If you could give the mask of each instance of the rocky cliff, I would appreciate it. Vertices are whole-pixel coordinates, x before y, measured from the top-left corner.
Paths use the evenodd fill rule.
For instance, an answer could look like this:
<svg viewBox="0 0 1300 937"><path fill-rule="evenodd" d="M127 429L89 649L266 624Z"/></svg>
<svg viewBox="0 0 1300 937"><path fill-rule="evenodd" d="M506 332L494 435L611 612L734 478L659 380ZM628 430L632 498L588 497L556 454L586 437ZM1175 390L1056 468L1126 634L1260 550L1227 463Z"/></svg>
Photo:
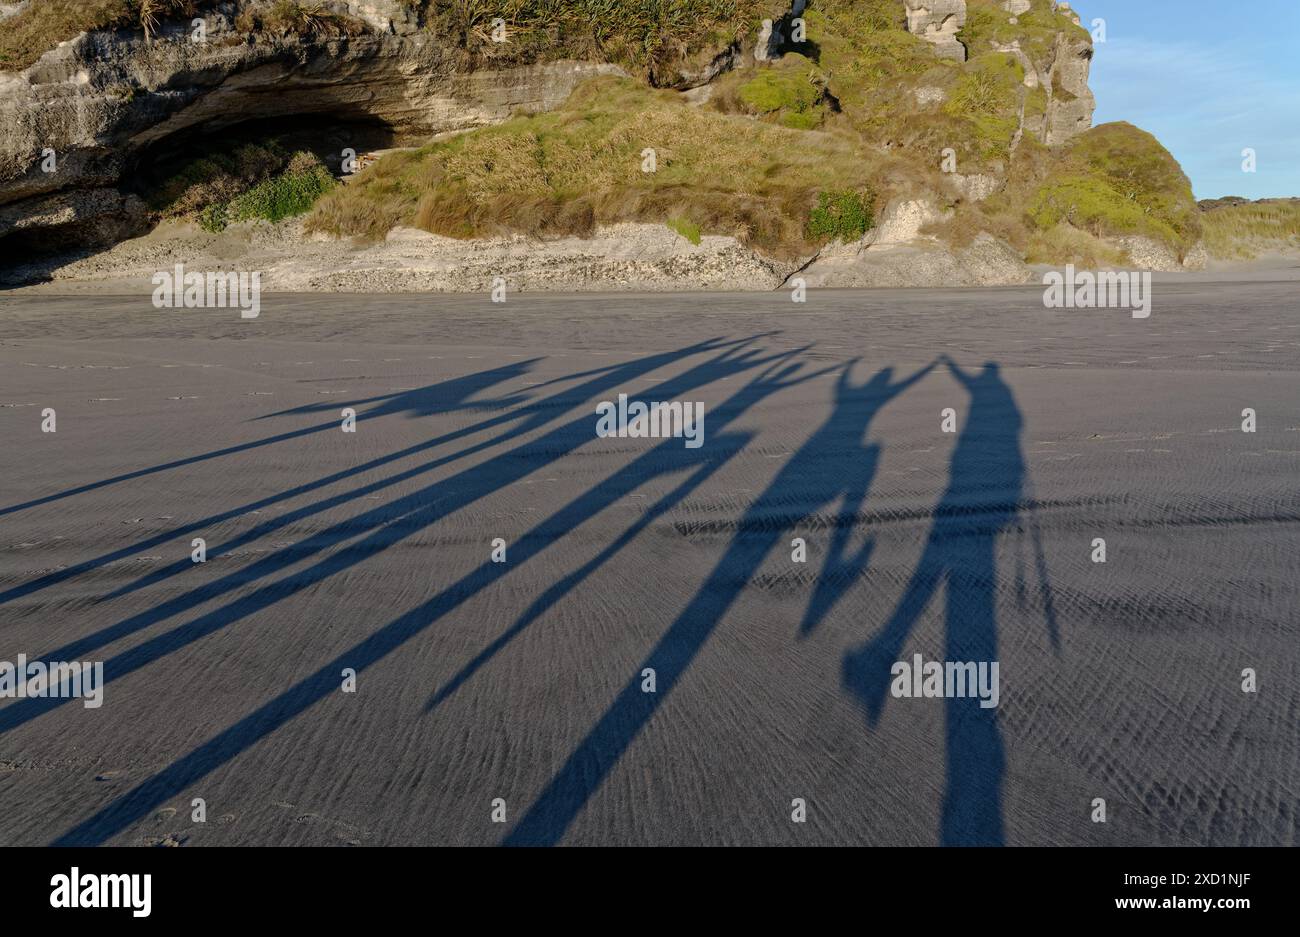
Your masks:
<svg viewBox="0 0 1300 937"><path fill-rule="evenodd" d="M0 75L0 238L15 233L51 244L109 243L148 227L150 218L130 179L145 164L181 146L221 148L228 130L247 122L310 118L326 124L369 124L390 141L417 141L438 133L499 122L518 110L546 110L558 105L583 78L622 70L610 64L566 61L468 69L456 50L427 33L413 30L397 4L380 1L349 5L374 28L356 35L325 39L295 34L251 41L236 29L234 5L204 15L206 41L191 42L189 24L165 26L151 41L123 31L83 33L61 44L24 71Z"/></svg>
<svg viewBox="0 0 1300 937"><path fill-rule="evenodd" d="M874 230L903 210L923 217L907 244L1011 278L1005 256L1028 257L1047 240L1022 224L1045 185L1088 169L1071 147L1090 127L1094 101L1087 85L1092 40L1066 5L1041 0L741 0L730 14L693 0L656 10L621 2L517 5L511 20L437 0L361 0L304 6L293 0L176 0L172 17L144 25L121 17L70 36L0 78L0 243L42 253L106 246L218 198L199 186L163 205L163 166L182 177L261 137L307 143L337 177L344 152L399 150L322 202L307 220L307 232L375 238L399 227L464 238L513 234L586 236L599 225L654 222L729 238L797 270L833 241L875 256L894 243ZM628 95L615 106L572 93L602 75L665 90L649 98L600 84L601 94ZM646 175L639 155L657 146L668 170ZM0 22L0 64L6 60L5 30L25 16L19 3ZM757 163L768 165L752 182L731 184ZM534 117L567 105L557 124ZM573 128L606 126L602 140ZM1082 236L1101 237L1106 225L1094 224ZM236 194L217 186L224 205ZM1075 224L1070 212L1050 224Z"/></svg>

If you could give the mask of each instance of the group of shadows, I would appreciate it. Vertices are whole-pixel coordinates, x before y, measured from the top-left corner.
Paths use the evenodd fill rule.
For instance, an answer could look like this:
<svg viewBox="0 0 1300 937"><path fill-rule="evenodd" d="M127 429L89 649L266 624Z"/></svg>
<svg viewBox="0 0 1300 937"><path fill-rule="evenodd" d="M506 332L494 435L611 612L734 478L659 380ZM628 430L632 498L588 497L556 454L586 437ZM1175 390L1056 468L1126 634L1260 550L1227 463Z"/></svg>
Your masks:
<svg viewBox="0 0 1300 937"><path fill-rule="evenodd" d="M674 400L721 379L745 376L733 394L708 412L708 445L688 450L675 438L658 443L511 542L509 563L485 563L400 616L52 840L57 845L102 845L337 690L343 667L361 673L504 577L562 541L564 535L657 477L682 478L596 556L549 587L507 629L469 661L426 702L434 711L547 611L745 448L753 434L732 428L739 417L782 390L820 377L834 383L832 410L746 509L720 559L580 743L505 835L503 844L556 844L685 673L768 554L815 512L835 511L829 547L799 626L803 636L813 631L866 569L875 540L850 546L882 452L879 443L866 441L872 420L888 403L938 367L948 370L970 397L951 457L949 483L935 509L924 551L898 603L870 641L844 655L841 680L874 727L882 714L895 661L934 592L946 583L946 660L994 662L998 658L995 600L997 538L1032 502L1026 497L1020 411L995 362L969 374L946 356L903 378L886 367L855 383L855 361L817 371L799 360L809 347L770 353L759 347L765 333L737 340L714 339L537 384L529 393L483 398L494 386L528 375L536 358L357 403L359 422L400 412L416 418L469 410L482 415L470 425L31 580L0 593L0 603L13 601L147 549L210 530L214 525L444 447L450 451L349 490L287 511L210 550L229 553L317 513L362 499L498 446L503 450L411 493L387 500L300 542L44 654L46 660L85 660L97 649L223 598L224 603L105 660L104 681L114 681L373 557L439 520L571 454L594 439L593 402L626 390L653 372L678 364L685 369L634 394L639 400ZM939 839L944 844L1001 844L1004 753L995 712L968 698L946 700L946 782ZM327 422L129 473L1 509L2 516L90 491L339 428L332 415ZM68 701L29 697L0 709L0 732L15 729ZM192 565L187 556L109 593L106 601L166 581ZM1034 539L1047 625L1055 646L1056 626L1042 548ZM641 692L642 669L656 670L657 693ZM264 418L334 410L322 405L283 411ZM289 574L287 568L309 558L313 563Z"/></svg>

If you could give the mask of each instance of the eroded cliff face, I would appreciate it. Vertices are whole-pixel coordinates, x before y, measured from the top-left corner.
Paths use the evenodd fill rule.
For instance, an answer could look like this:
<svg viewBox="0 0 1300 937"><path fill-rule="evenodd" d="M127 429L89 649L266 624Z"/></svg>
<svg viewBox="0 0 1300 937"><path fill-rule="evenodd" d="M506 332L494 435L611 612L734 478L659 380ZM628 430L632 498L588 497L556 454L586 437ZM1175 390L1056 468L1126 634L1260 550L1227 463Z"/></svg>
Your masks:
<svg viewBox="0 0 1300 937"><path fill-rule="evenodd" d="M382 126L398 142L502 121L518 110L546 110L559 104L585 77L622 70L610 65L567 61L467 72L452 51L426 33L392 29L398 4L360 4L385 24L383 31L325 42L297 37L255 42L237 36L229 12L206 16L207 41L188 42L189 27L165 29L154 41L114 32L87 33L61 45L21 73L0 74L0 235L29 233L51 245L110 243L146 224L142 205L125 184L141 159L201 136L210 138L212 148L223 146L222 132L237 124L311 115L338 121L368 121Z"/></svg>
<svg viewBox="0 0 1300 937"><path fill-rule="evenodd" d="M1090 128L1095 107L1095 99L1088 85L1093 49L1091 39L1084 31L1058 32L1046 50L1033 48L1017 39L994 43L994 48L1015 55L1025 70L1025 84L1028 89L1041 89L1046 98L1043 108L1022 113L1022 131L1031 133L1048 146L1061 145ZM933 45L937 57L966 62L970 53L960 38L968 16L967 0L905 0L908 30ZM1016 25L1019 17L1032 12L1034 5L1030 0L1001 0L995 6L1007 25ZM1080 19L1067 3L1059 2L1051 6L1079 27Z"/></svg>
<svg viewBox="0 0 1300 937"><path fill-rule="evenodd" d="M908 30L934 45L936 56L965 62L966 50L957 37L958 32L965 23L967 12L965 0L905 0Z"/></svg>
<svg viewBox="0 0 1300 937"><path fill-rule="evenodd" d="M1070 36L1058 34L1052 59L1047 74L1041 77L1048 91L1048 103L1044 127L1038 136L1049 145L1059 145L1090 128L1095 110L1095 98L1088 85L1093 48L1090 38Z"/></svg>
<svg viewBox="0 0 1300 937"><path fill-rule="evenodd" d="M0 241L42 251L109 244L145 230L153 221L132 182L142 169L180 147L224 147L239 126L303 119L322 124L368 124L394 144L419 142L433 135L497 123L517 112L556 108L586 78L622 70L607 63L565 60L525 65L466 60L463 51L421 26L410 5L394 0L336 0L329 8L365 25L354 34L329 37L251 35L236 25L245 0L233 0L205 10L203 42L192 42L190 22L164 24L148 42L139 31L109 30L84 33L50 51L24 71L0 73ZM1054 146L1089 128L1094 103L1087 84L1092 45L1084 32L1057 32L1054 45L1023 48L1015 40L1001 47L1023 60L1026 87L1041 90L1045 105L1021 111L1021 128ZM679 90L701 85L743 62L779 57L793 18L803 15L805 0L773 3L773 25L739 41L723 39L650 79ZM931 44L937 58L963 63L969 55L961 37L969 12L966 0L897 0L898 21ZM1005 0L995 5L1006 23L1029 11L1031 0ZM997 184L980 176L981 192Z"/></svg>

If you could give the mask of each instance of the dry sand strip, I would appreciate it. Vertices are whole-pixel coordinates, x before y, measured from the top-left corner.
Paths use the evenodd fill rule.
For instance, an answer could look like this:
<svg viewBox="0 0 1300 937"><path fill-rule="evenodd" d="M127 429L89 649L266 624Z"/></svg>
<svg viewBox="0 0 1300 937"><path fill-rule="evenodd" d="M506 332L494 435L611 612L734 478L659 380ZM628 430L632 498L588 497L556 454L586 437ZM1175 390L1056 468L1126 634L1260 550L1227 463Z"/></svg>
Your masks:
<svg viewBox="0 0 1300 937"><path fill-rule="evenodd" d="M813 292L802 306L782 294L515 296L268 295L256 320L232 310L155 310L145 297L0 295L0 658L104 662L103 700L0 699L0 843L215 844L936 844L1297 844L1300 704L1300 317L1293 282L1159 282L1149 320L1121 311L1044 310L1040 290ZM888 694L890 662L997 660L999 705ZM704 403L704 442L596 436L596 406L619 397ZM191 563L193 538L206 540L207 562ZM41 433L43 409L56 410L57 432ZM356 411L356 433L340 432L343 409ZM1243 409L1257 412L1257 432L1241 431ZM1258 692L1242 692L1244 668L1256 671ZM1106 540L1107 562L1092 562L1095 538ZM1094 798L1106 800L1106 823L1093 822ZM656 693L641 692L646 668L656 671ZM958 431L940 431L948 407Z"/></svg>

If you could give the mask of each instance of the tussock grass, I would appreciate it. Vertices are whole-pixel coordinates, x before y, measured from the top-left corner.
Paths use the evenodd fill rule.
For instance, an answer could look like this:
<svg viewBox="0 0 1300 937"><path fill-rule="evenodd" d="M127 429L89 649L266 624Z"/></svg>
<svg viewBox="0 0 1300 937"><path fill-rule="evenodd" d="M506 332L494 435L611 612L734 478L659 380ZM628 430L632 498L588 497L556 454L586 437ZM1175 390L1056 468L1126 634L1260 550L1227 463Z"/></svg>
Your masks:
<svg viewBox="0 0 1300 937"><path fill-rule="evenodd" d="M687 240L694 245L701 244L702 234L698 225L688 219L678 218L674 218L667 221L668 227Z"/></svg>
<svg viewBox="0 0 1300 937"><path fill-rule="evenodd" d="M1126 253L1112 246L1090 233L1066 224L1059 224L1044 231L1036 231L1030 236L1025 252L1027 262L1060 266L1071 263L1081 268L1092 270L1125 266L1129 262Z"/></svg>
<svg viewBox="0 0 1300 937"><path fill-rule="evenodd" d="M216 0L33 0L24 9L0 22L0 70L18 70L31 65L45 52L85 31L113 29L138 30L146 40L151 40L164 22L170 19L189 19L204 9L215 5ZM286 36L291 34L329 38L361 34L369 29L361 20L328 11L320 0L267 0L267 2L244 4L236 17L236 28L246 33Z"/></svg>
<svg viewBox="0 0 1300 937"><path fill-rule="evenodd" d="M24 68L33 63L46 51L88 29L120 27L139 23L139 7L130 0L34 0L24 9L0 22L0 68L8 70Z"/></svg>
<svg viewBox="0 0 1300 937"><path fill-rule="evenodd" d="M866 211L872 204L873 160L856 148L854 141L836 134L803 132L689 106L673 93L651 90L627 79L599 78L582 84L561 109L546 114L526 116L379 161L348 185L323 198L307 220L309 229L344 236L382 237L394 223L408 224L442 235L463 238L514 233L549 236L589 234L597 224L630 221L689 224L706 233L729 234L773 256L794 257L808 252L831 235L810 230L809 220L822 192L856 192ZM655 149L657 172L642 173L642 151Z"/></svg>
<svg viewBox="0 0 1300 937"><path fill-rule="evenodd" d="M1224 205L1202 212L1201 219L1206 249L1212 256L1222 259L1251 259L1261 251L1300 248L1300 199L1293 198Z"/></svg>
<svg viewBox="0 0 1300 937"><path fill-rule="evenodd" d="M747 33L753 33L764 18L777 18L789 8L779 0L405 0L435 34L461 48L472 61L513 62L563 58L590 58L617 63L661 86L674 83L682 65L693 62L701 53L711 54ZM499 17L505 22L507 42L494 42L493 21Z"/></svg>
<svg viewBox="0 0 1300 937"><path fill-rule="evenodd" d="M227 153L218 151L186 161L149 191L145 201L148 207L164 217L178 217L197 213L213 203L228 202L249 188L283 169L292 156L273 140L262 143L246 143Z"/></svg>
<svg viewBox="0 0 1300 937"><path fill-rule="evenodd" d="M261 33L278 37L296 36L329 39L360 35L370 30L362 20L329 11L320 0L274 0L268 5L252 5L244 7L236 18L236 29L246 33Z"/></svg>
<svg viewBox="0 0 1300 937"><path fill-rule="evenodd" d="M1023 91L1024 69L1018 58L1008 54L994 52L985 54L968 62L944 106L944 112L957 123L965 125L959 138L972 146L981 163L1002 162L1009 158L1013 141L1019 126L1018 104Z"/></svg>

